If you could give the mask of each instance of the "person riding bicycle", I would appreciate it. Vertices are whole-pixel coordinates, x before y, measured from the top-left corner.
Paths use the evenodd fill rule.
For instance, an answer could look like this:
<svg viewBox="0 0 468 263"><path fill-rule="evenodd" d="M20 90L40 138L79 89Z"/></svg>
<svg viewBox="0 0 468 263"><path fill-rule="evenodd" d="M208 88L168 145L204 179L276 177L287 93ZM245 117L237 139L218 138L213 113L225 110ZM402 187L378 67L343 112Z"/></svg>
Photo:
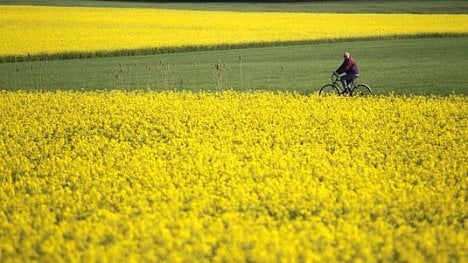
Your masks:
<svg viewBox="0 0 468 263"><path fill-rule="evenodd" d="M352 58L351 57L350 53L346 52L345 52L343 58L344 56L344 60L341 66L333 73L338 75L344 73L346 74L340 77L340 81L343 83L343 87L345 91L348 91L348 84L350 84L353 80L359 76L359 70L356 61Z"/></svg>

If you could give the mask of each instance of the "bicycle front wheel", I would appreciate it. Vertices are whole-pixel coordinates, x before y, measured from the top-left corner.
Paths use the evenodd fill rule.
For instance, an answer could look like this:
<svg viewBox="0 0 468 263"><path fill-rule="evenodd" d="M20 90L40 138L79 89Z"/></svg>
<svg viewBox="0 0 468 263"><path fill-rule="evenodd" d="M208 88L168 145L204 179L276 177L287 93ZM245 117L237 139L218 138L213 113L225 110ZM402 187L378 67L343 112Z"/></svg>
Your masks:
<svg viewBox="0 0 468 263"><path fill-rule="evenodd" d="M367 96L372 95L373 92L372 91L370 87L366 84L359 84L355 86L355 87L352 91L352 96L364 97Z"/></svg>
<svg viewBox="0 0 468 263"><path fill-rule="evenodd" d="M338 87L332 84L327 84L320 89L319 94L320 96L324 96L339 95L339 91Z"/></svg>

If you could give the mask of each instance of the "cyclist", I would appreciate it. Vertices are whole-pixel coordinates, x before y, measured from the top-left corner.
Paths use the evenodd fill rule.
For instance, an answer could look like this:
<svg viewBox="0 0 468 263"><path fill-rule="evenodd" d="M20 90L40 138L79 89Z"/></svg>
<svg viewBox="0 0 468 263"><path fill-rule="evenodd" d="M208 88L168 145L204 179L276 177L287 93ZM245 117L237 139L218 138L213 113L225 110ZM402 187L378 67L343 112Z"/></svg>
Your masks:
<svg viewBox="0 0 468 263"><path fill-rule="evenodd" d="M340 80L343 84L343 87L346 93L347 92L349 91L348 86L353 80L359 76L359 70L356 62L351 56L349 52L345 52L343 56L344 60L340 67L339 67L334 73L338 75L344 73L346 74L342 76L341 75Z"/></svg>

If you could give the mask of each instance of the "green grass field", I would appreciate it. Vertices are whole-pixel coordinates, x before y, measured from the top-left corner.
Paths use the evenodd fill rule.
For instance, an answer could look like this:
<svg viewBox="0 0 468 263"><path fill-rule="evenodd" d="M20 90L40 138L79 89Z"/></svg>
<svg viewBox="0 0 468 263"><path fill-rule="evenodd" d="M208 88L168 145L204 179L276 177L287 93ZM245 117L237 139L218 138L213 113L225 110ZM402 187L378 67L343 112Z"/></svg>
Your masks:
<svg viewBox="0 0 468 263"><path fill-rule="evenodd" d="M331 72L340 65L343 51L350 51L359 63L362 72L360 81L370 84L377 94L430 94L445 95L453 93L468 94L467 84L468 80L467 69L463 59L468 53L468 36L448 37L432 37L426 36L422 38L393 38L313 43L256 47L246 47L234 49L218 49L188 52L176 52L152 55L98 57L82 59L59 60L41 57L42 61L0 63L0 90L105 90L121 89L126 90L211 90L232 89L236 90L265 89L280 91L295 91L306 94L316 92L323 85L329 82ZM285 3L160 3L78 0L62 1L56 0L4 0L1 4L30 4L51 5L167 8L209 10L266 11L343 12L418 13L468 13L468 1L453 0L445 1L340 1ZM221 63L220 71L215 71L216 62Z"/></svg>
<svg viewBox="0 0 468 263"><path fill-rule="evenodd" d="M457 37L453 38L432 38L369 40L284 46L162 54L156 55L61 60L34 62L0 63L0 87L5 90L26 89L60 90L133 89L172 90L207 90L230 89L240 90L257 89L286 90L307 93L316 92L320 86L328 82L331 72L340 65L343 51L350 51L359 63L362 73L361 81L370 84L378 94L387 94L393 92L400 94L431 94L446 95L452 93L467 94L468 76L466 72L467 67L462 58L468 55L468 37ZM216 71L215 64L218 60L222 63L221 71Z"/></svg>

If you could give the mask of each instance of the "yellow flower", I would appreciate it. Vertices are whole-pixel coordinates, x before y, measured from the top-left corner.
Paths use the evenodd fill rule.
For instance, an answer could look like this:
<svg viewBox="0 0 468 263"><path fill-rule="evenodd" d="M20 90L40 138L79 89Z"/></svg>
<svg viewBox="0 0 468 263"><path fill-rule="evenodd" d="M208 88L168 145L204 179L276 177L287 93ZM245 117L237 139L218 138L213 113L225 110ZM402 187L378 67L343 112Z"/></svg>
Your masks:
<svg viewBox="0 0 468 263"><path fill-rule="evenodd" d="M468 102L466 96L434 97L387 97L353 98L302 96L293 93L247 92L198 93L182 92L28 92L0 92L0 257L5 261L100 261L104 262L179 261L251 261L260 262L283 261L331 262L346 261L368 262L377 261L463 261L466 253L465 205L466 201L466 150ZM353 109L349 114L345 114L336 108Z"/></svg>
<svg viewBox="0 0 468 263"><path fill-rule="evenodd" d="M0 56L50 54L81 52L114 51L133 49L148 49L174 47L227 45L254 43L268 43L282 41L301 41L348 38L377 37L400 35L439 34L468 34L468 15L398 14L353 14L250 12L196 11L124 8L59 7L0 5Z"/></svg>

